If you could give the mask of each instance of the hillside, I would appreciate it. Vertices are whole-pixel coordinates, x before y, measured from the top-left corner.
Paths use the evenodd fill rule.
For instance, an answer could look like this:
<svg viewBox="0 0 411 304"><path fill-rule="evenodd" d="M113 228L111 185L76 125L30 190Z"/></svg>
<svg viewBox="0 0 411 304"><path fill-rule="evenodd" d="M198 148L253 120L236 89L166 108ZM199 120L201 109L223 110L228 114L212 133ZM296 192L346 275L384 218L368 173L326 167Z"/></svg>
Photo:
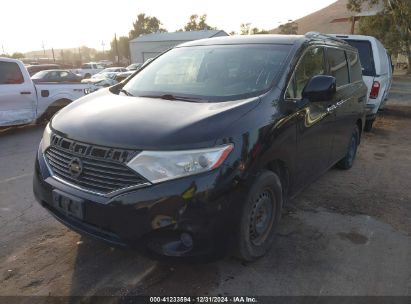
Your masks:
<svg viewBox="0 0 411 304"><path fill-rule="evenodd" d="M338 33L349 34L351 25L349 22L345 22L331 23L332 20L340 18L348 17L352 14L346 9L347 0L339 0L334 3L320 10L301 18L294 21L298 23L298 33L303 34L310 31L316 31L324 33ZM279 29L274 29L269 32L273 33L277 33Z"/></svg>

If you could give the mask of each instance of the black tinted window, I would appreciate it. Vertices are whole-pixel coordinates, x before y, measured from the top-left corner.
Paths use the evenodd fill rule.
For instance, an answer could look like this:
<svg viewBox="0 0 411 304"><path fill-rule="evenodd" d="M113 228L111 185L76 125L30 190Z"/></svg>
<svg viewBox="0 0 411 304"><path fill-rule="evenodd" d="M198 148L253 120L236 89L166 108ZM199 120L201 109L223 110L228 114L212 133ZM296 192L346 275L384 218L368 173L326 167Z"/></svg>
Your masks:
<svg viewBox="0 0 411 304"><path fill-rule="evenodd" d="M14 62L0 62L0 85L3 84L20 84L24 82L23 76L18 65Z"/></svg>
<svg viewBox="0 0 411 304"><path fill-rule="evenodd" d="M293 78L291 81L287 90L286 97L289 98L293 98L300 99L304 88L307 83L312 77L316 75L320 75L325 73L324 56L324 49L319 47L315 48L312 48L307 51L302 59L298 65Z"/></svg>
<svg viewBox="0 0 411 304"><path fill-rule="evenodd" d="M349 83L349 76L347 63L344 50L333 48L328 48L327 51L327 55L330 73L330 75L335 77L336 81L337 87L345 85Z"/></svg>
<svg viewBox="0 0 411 304"><path fill-rule="evenodd" d="M373 60L372 50L371 45L369 41L350 40L346 40L350 45L358 49L361 64L362 68L362 74L366 76L375 76L375 68Z"/></svg>
<svg viewBox="0 0 411 304"><path fill-rule="evenodd" d="M354 82L362 80L361 66L358 54L353 52L347 52L350 68L351 82Z"/></svg>

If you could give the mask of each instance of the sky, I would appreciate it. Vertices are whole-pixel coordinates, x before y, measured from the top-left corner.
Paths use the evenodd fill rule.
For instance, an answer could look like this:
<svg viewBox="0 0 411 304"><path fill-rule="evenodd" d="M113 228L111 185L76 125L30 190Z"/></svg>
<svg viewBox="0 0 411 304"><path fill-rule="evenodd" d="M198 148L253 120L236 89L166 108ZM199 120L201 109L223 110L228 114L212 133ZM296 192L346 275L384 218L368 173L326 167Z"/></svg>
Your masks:
<svg viewBox="0 0 411 304"><path fill-rule="evenodd" d="M297 19L331 4L337 0L247 0L173 0L99 0L12 0L2 2L0 17L0 52L12 53L17 51L24 52L43 49L43 42L46 49L53 49L76 47L84 45L102 50L103 44L106 51L115 33L119 36L128 34L139 13L157 17L168 31L174 31L184 27L192 14L207 14L207 23L220 29L224 30L228 33L232 31L239 32L241 23L251 23L253 27L265 29L272 29L285 22Z"/></svg>

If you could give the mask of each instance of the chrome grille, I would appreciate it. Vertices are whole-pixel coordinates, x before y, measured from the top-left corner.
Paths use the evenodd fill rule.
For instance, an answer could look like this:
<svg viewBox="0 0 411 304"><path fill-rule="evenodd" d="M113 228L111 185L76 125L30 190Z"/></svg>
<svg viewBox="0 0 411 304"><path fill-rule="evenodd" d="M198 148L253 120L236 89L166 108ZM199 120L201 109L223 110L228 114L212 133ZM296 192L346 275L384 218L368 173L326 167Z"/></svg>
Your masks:
<svg viewBox="0 0 411 304"><path fill-rule="evenodd" d="M102 194L108 194L122 189L147 184L146 180L128 167L124 165L136 155L138 151L111 148L83 143L72 140L53 134L51 140L51 144L45 153L45 157L50 168L54 175L67 182L86 190ZM78 176L74 176L70 171L69 166L73 159L80 159L82 166L82 171Z"/></svg>

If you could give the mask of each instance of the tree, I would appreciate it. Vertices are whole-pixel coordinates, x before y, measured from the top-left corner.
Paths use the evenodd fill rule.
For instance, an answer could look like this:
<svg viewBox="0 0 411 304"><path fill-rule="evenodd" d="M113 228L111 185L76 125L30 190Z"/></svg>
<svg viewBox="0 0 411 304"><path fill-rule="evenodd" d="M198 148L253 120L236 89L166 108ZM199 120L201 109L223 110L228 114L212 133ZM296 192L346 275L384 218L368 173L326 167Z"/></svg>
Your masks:
<svg viewBox="0 0 411 304"><path fill-rule="evenodd" d="M104 51L104 53L101 51L97 51L94 56L94 60L97 61L106 60L108 59L113 60L114 58L114 56L112 50L106 50L108 51Z"/></svg>
<svg viewBox="0 0 411 304"><path fill-rule="evenodd" d="M253 27L251 31L252 33L253 34L269 34L269 31L262 29L260 29L256 27L254 27L254 29Z"/></svg>
<svg viewBox="0 0 411 304"><path fill-rule="evenodd" d="M143 13L142 13L138 15L136 20L133 24L133 28L129 33L129 38L130 40L138 37L142 35L158 32L167 32L167 30L161 27L162 24L159 19L155 17L147 16Z"/></svg>
<svg viewBox="0 0 411 304"><path fill-rule="evenodd" d="M387 47L396 52L402 52L407 56L408 64L408 73L411 74L411 52L410 48L411 42L411 9L410 0L349 0L347 6L348 9L353 12L361 12L364 4L368 4L371 7L381 3L383 4L383 10L373 17L363 17L360 21L360 30L363 34L367 34L375 36L383 41Z"/></svg>
<svg viewBox="0 0 411 304"><path fill-rule="evenodd" d="M113 39L110 43L111 47L111 52L113 56L117 56L116 52L118 48L118 54L120 62L122 58L125 58L129 63L130 61L130 52L129 43L130 39L126 36L120 36L117 40L117 48L116 50L116 47L115 36Z"/></svg>
<svg viewBox="0 0 411 304"><path fill-rule="evenodd" d="M213 27L207 24L206 20L208 15L204 14L202 16L196 15L198 14L193 14L192 16L191 14L189 21L184 27L184 31L188 31L205 30L215 30L218 28L214 27ZM182 29L181 29L178 31L182 31Z"/></svg>
<svg viewBox="0 0 411 304"><path fill-rule="evenodd" d="M401 40L399 33L392 24L391 17L387 15L375 15L377 16L372 16L361 19L359 25L359 34L373 36L382 42L389 52L391 54L397 54L402 52L402 46L397 42Z"/></svg>
<svg viewBox="0 0 411 304"><path fill-rule="evenodd" d="M290 35L294 35L298 34L298 23L293 21L289 20L290 21L286 23L279 26L279 33L282 34Z"/></svg>
<svg viewBox="0 0 411 304"><path fill-rule="evenodd" d="M18 59L24 58L25 57L23 53L18 52L14 52L11 56L11 58Z"/></svg>
<svg viewBox="0 0 411 304"><path fill-rule="evenodd" d="M242 23L240 26L240 31L241 35L246 35L263 34L269 34L269 31L255 27L252 28L251 25L251 23Z"/></svg>
<svg viewBox="0 0 411 304"><path fill-rule="evenodd" d="M240 34L243 35L250 35L251 31L251 23L242 23L240 26Z"/></svg>
<svg viewBox="0 0 411 304"><path fill-rule="evenodd" d="M84 61L89 61L93 60L95 55L96 51L94 48L90 48L86 46L81 46L83 47L80 47L81 56L81 60Z"/></svg>

